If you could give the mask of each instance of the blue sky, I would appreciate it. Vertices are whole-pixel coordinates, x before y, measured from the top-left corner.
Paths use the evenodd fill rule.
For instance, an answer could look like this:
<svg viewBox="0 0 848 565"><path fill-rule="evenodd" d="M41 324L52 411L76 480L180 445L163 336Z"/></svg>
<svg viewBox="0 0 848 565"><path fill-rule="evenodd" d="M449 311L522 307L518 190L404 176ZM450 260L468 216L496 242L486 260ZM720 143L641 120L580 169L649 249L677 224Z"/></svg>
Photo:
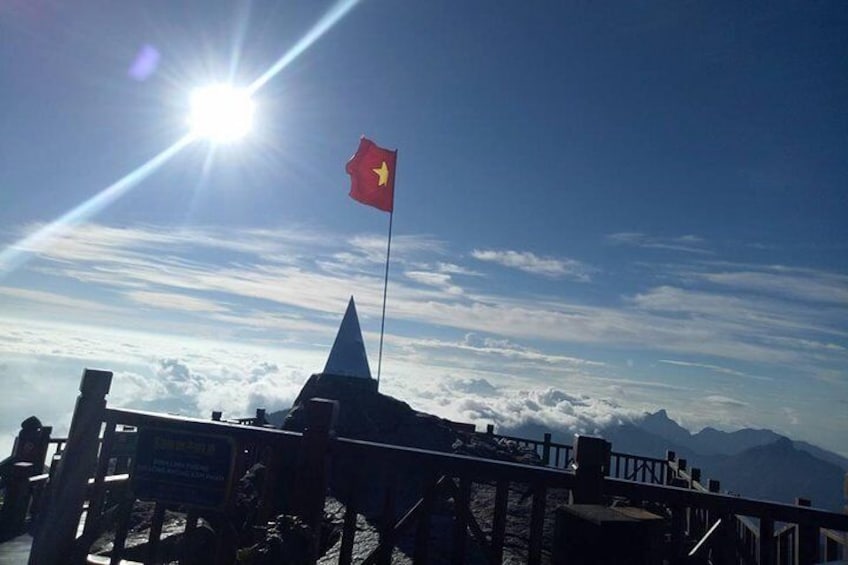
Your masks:
<svg viewBox="0 0 848 565"><path fill-rule="evenodd" d="M241 413L264 403L271 410L289 403L308 374L320 370L350 293L356 296L373 368L376 361L387 215L350 200L344 166L363 134L399 152L383 388L418 407L459 419L507 425L526 420L583 431L662 407L689 427L768 427L848 455L848 221L848 73L848 7L839 2L776 2L757 7L734 2L540 3L440 2L149 2L137 5L13 0L0 6L0 124L0 326L0 373L11 393L0 400L4 434L32 412L58 424L68 418L81 368L94 365L116 371L113 402L200 415L217 408ZM190 89L221 80L250 84L340 5L350 10L256 93L257 129L243 143L211 149L204 141L189 145L115 201L31 244L23 241L183 137ZM145 45L160 53L158 67L142 81L127 73Z"/></svg>

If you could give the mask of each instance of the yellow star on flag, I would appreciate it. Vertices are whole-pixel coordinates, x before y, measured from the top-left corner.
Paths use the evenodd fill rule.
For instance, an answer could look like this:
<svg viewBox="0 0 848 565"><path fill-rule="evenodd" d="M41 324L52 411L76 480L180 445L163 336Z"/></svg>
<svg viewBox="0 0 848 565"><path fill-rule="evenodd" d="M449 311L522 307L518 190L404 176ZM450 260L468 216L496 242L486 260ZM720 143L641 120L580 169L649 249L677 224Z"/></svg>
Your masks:
<svg viewBox="0 0 848 565"><path fill-rule="evenodd" d="M379 168L372 169L373 172L378 175L378 186L383 186L387 184L389 174L389 170L385 161L384 160Z"/></svg>

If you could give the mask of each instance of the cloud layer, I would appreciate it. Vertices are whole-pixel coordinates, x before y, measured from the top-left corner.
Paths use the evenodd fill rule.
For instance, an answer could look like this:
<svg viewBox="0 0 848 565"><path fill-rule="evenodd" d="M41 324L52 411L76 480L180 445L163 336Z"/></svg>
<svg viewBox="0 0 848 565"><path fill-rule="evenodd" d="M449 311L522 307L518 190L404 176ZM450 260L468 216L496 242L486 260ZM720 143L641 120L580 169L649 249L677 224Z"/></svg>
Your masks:
<svg viewBox="0 0 848 565"><path fill-rule="evenodd" d="M579 405L580 397L614 399L622 414L679 403L692 407L692 423L708 423L708 412L686 397L701 397L727 425L787 426L797 421L813 436L836 437L848 422L825 417L848 397L845 369L848 358L846 275L810 269L696 260L674 263L639 263L639 277L629 276L630 264L593 269L576 259L544 257L528 250L454 249L433 236L401 234L395 239L388 308L385 370L409 375L412 385L397 392L426 400L434 391L416 388L415 378L450 382L480 379L522 401L518 405L468 390L470 404L441 407L471 419L494 413L507 426L523 421L552 422L568 410L541 402L544 390L568 391L568 405L596 415L613 405ZM239 409L249 409L247 399L283 402L293 394L299 378L320 367L349 295L355 294L369 351L375 355L382 301L384 238L367 234L351 235L295 227L283 229L198 228L171 230L156 226L117 227L89 223L42 248L29 250L35 259L0 286L0 308L10 329L31 328L4 345L8 355L46 360L93 359L105 365L133 362L120 373L137 396L153 404L171 396L192 399L181 408L202 412L237 391ZM140 362L137 350L107 346L86 335L119 335L130 326L136 336L150 336L150 355ZM173 344L198 341L219 344L216 363L189 356ZM669 243L640 234L615 234L606 240L639 248ZM253 367L228 351L248 347L262 350ZM307 366L266 352L293 351L315 362ZM685 235L670 243L705 248L702 239ZM277 367L278 373L248 378L262 362ZM75 347L59 347L68 331L62 327L86 328L69 332L80 340ZM786 397L798 399L788 407Z"/></svg>

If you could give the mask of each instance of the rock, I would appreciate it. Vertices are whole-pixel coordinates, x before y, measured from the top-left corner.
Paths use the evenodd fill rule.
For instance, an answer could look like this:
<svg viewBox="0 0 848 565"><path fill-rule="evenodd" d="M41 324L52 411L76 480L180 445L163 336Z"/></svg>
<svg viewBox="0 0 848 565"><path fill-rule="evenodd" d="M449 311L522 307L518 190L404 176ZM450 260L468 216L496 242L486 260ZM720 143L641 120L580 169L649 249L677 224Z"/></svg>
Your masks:
<svg viewBox="0 0 848 565"><path fill-rule="evenodd" d="M312 533L311 529L297 517L285 515L280 515L265 528L262 539L252 546L239 550L237 554L237 563L249 565L271 565L300 564L309 562Z"/></svg>

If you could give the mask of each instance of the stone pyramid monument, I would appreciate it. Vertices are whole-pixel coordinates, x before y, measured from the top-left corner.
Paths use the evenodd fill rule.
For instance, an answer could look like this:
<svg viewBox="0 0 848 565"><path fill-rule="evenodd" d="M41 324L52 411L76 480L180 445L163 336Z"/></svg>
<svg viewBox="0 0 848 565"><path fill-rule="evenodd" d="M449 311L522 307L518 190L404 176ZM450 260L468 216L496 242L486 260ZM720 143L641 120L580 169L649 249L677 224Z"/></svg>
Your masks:
<svg viewBox="0 0 848 565"><path fill-rule="evenodd" d="M371 379L370 369L353 296L351 296L339 329L322 374L324 374L365 379Z"/></svg>

